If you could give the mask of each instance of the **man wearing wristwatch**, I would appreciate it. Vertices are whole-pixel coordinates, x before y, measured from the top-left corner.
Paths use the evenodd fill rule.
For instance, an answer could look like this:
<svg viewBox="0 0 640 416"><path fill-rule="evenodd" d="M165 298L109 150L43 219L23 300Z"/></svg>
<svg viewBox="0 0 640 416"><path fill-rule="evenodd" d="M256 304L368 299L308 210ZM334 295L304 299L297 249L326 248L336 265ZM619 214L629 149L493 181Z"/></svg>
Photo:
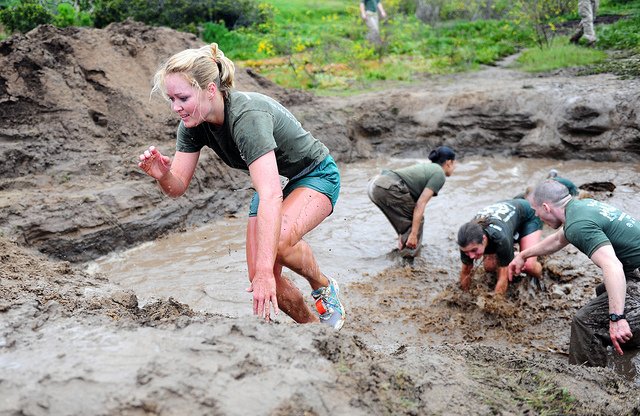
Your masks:
<svg viewBox="0 0 640 416"><path fill-rule="evenodd" d="M572 322L569 355L569 363L603 367L607 365L606 347L611 343L619 355L623 354L622 345L626 349L640 346L640 221L612 206L590 199L577 200L572 197L565 186L557 181L547 180L536 187L529 199L538 217L552 228L559 230L535 245L519 253L509 265L509 277L519 274L527 257L551 254L571 243L590 258L602 271L604 284L595 289L598 296L578 311Z"/></svg>

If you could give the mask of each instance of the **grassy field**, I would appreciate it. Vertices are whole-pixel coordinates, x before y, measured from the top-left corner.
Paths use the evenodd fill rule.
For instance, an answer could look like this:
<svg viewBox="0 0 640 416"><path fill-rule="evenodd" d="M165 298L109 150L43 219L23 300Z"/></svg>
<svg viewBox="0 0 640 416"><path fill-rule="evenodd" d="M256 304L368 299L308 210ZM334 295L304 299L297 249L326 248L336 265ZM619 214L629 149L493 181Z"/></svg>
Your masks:
<svg viewBox="0 0 640 416"><path fill-rule="evenodd" d="M304 1L298 0L265 0L275 16L271 22L256 28L229 31L219 25L204 36L205 40L218 42L229 57L286 87L311 89L321 94L351 93L375 87L378 81L413 82L429 74L439 74L478 69L482 65L490 65L504 57L519 51L525 51L516 64L526 71L546 71L564 67L591 65L604 62L607 58L606 49L625 49L639 53L640 35L640 0L603 2L599 15L623 15L630 16L610 24L596 26L600 40L595 50L568 45L568 36L579 19L575 11L560 17L555 22L564 22L564 30L551 24L552 41L544 47L537 46L535 32L523 19L507 18L500 20L446 21L431 25L423 23L411 15L401 13L393 1L384 2L390 17L380 25L384 46L376 48L365 40L366 27L359 17L357 0Z"/></svg>
<svg viewBox="0 0 640 416"><path fill-rule="evenodd" d="M284 86L311 89L333 93L369 89L374 81L410 82L427 74L439 74L473 69L482 64L489 64L529 44L531 33L512 22L492 20L448 22L435 26L424 24L413 16L400 13L390 3L387 7L389 18L380 25L384 46L375 48L365 39L367 30L359 15L358 2L338 0L303 2L299 0L267 0L275 14L272 23L250 30L229 31L218 25L204 36L205 40L218 42L228 56L246 66L252 67L262 74Z"/></svg>

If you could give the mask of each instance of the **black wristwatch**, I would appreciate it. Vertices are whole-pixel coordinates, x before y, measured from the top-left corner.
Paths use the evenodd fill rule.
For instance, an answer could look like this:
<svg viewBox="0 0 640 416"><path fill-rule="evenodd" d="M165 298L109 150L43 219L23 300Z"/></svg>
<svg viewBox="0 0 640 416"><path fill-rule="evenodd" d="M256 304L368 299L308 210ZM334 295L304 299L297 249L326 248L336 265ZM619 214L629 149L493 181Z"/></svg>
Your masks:
<svg viewBox="0 0 640 416"><path fill-rule="evenodd" d="M624 313L623 314L619 314L611 313L609 316L610 321L615 322L620 321L618 320L626 319L626 317Z"/></svg>

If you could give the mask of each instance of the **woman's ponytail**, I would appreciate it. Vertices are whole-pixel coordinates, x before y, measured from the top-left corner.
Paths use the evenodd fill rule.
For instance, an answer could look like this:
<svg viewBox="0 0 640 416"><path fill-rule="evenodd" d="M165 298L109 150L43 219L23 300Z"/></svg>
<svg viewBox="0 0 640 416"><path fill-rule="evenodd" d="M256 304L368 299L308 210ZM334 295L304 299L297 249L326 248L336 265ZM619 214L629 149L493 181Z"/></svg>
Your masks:
<svg viewBox="0 0 640 416"><path fill-rule="evenodd" d="M210 48L213 61L216 63L218 69L219 85L220 91L225 92L231 90L234 86L235 66L232 61L228 59L220 49L217 43L211 43Z"/></svg>

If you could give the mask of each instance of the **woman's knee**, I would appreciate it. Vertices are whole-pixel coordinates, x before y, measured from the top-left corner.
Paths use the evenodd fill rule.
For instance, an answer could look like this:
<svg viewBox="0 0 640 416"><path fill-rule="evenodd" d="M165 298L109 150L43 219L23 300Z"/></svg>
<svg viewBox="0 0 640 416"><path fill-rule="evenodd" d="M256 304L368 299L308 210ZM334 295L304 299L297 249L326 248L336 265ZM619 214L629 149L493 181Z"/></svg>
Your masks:
<svg viewBox="0 0 640 416"><path fill-rule="evenodd" d="M484 267L485 271L490 272L494 272L498 269L498 264L497 259L495 255L488 255L484 257L483 262Z"/></svg>
<svg viewBox="0 0 640 416"><path fill-rule="evenodd" d="M282 232L278 241L277 246L276 260L278 261L282 260L282 258L286 257L292 248L293 245L290 238L286 235L282 235Z"/></svg>
<svg viewBox="0 0 640 416"><path fill-rule="evenodd" d="M537 258L531 257L526 260L526 261L523 267L522 271L527 274L532 275L532 274L537 276L538 275L542 272L542 266L537 260Z"/></svg>

